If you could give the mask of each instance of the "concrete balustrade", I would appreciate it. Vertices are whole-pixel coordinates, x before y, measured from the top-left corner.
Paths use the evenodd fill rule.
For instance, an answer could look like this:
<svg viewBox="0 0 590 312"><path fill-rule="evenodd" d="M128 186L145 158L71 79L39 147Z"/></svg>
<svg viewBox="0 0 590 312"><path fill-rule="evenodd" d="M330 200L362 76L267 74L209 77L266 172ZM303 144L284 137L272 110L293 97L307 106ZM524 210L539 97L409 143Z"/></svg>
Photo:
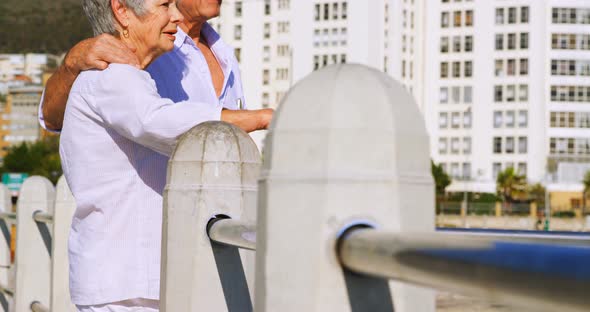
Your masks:
<svg viewBox="0 0 590 312"><path fill-rule="evenodd" d="M184 311L252 311L252 303L255 253L251 251L238 249L211 242L207 234L207 226L212 218L219 216L256 224L256 186L261 159L260 154L255 144L248 135L236 127L222 122L206 122L194 128L180 139L169 163L167 183L164 194L162 253L161 294L160 310L169 312Z"/></svg>
<svg viewBox="0 0 590 312"><path fill-rule="evenodd" d="M0 311L10 312L33 311L76 311L75 306L71 303L69 295L68 276L69 268L67 254L67 243L72 217L75 210L75 202L63 177L58 181L57 192L50 181L45 178L34 176L26 180L21 189L16 213L11 212L12 208L9 191L4 185L0 185L0 210L3 214L0 223L0 228L3 236L0 242ZM10 263L10 225L16 225L16 240L14 265Z"/></svg>

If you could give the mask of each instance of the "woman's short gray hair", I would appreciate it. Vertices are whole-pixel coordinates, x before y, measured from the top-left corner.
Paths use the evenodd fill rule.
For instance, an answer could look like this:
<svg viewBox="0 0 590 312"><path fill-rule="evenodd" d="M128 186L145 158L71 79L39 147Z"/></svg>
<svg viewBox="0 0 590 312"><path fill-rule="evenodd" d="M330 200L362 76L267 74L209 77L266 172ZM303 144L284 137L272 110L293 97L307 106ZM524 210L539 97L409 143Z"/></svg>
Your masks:
<svg viewBox="0 0 590 312"><path fill-rule="evenodd" d="M117 34L116 24L111 6L111 0L83 0L83 8L93 30L95 35L105 34L103 33L112 34ZM119 2L124 4L136 14L141 17L145 12L145 4L146 0L118 0Z"/></svg>

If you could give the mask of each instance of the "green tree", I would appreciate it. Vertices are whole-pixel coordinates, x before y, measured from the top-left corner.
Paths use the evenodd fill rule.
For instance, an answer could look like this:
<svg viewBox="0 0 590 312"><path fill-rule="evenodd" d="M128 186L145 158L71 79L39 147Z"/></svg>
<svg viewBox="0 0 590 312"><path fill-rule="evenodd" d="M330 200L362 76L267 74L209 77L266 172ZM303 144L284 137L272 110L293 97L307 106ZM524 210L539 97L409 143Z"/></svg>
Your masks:
<svg viewBox="0 0 590 312"><path fill-rule="evenodd" d="M9 149L4 159L4 165L0 169L1 173L10 172L28 173L30 175L38 175L46 177L55 184L62 174L61 164L58 150L59 142L57 137L50 137L33 143L22 143Z"/></svg>
<svg viewBox="0 0 590 312"><path fill-rule="evenodd" d="M514 169L514 168L510 167L505 170L499 173L497 177L497 193L502 199L505 204L513 202L517 200L526 198L528 185L526 180L526 176L517 174Z"/></svg>
<svg viewBox="0 0 590 312"><path fill-rule="evenodd" d="M442 165L436 165L432 160L431 163L431 170L434 180L435 180L436 192L437 195L444 195L446 187L450 185L452 181L448 174L443 171Z"/></svg>
<svg viewBox="0 0 590 312"><path fill-rule="evenodd" d="M534 184L529 186L527 191L529 199L536 202L540 204L544 203L545 199L545 194L546 190L544 186L539 183Z"/></svg>
<svg viewBox="0 0 590 312"><path fill-rule="evenodd" d="M584 187L582 197L582 205L583 203L582 209L582 213L585 213L586 211L586 200L588 193L589 191L590 193L590 171L587 171L584 176L583 183Z"/></svg>

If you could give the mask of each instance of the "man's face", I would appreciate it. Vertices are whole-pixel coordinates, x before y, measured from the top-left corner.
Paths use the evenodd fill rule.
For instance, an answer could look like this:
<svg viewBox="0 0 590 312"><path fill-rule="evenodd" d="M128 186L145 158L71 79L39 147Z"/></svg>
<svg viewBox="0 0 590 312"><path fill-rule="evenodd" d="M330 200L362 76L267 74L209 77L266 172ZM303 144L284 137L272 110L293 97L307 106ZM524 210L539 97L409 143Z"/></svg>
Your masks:
<svg viewBox="0 0 590 312"><path fill-rule="evenodd" d="M204 20L208 20L218 16L220 12L220 6L223 0L177 0L177 6L179 10L187 21Z"/></svg>

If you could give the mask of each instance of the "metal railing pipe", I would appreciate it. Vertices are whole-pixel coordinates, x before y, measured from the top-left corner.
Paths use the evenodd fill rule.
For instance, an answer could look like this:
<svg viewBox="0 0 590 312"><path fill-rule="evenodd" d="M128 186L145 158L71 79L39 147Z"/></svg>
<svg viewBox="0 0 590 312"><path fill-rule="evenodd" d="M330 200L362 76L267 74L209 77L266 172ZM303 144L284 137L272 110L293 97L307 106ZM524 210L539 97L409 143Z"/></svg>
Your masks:
<svg viewBox="0 0 590 312"><path fill-rule="evenodd" d="M17 214L13 212L0 212L0 219L1 219L8 223L12 224L16 224L17 218Z"/></svg>
<svg viewBox="0 0 590 312"><path fill-rule="evenodd" d="M31 307L30 307L32 312L50 312L50 309L41 303L37 301L35 301L31 303Z"/></svg>
<svg viewBox="0 0 590 312"><path fill-rule="evenodd" d="M219 243L245 249L252 250L256 250L256 224L252 224L226 218L215 218L210 221L207 227L208 234L211 240Z"/></svg>
<svg viewBox="0 0 590 312"><path fill-rule="evenodd" d="M590 287L590 270L587 264L590 257L590 248L583 246L573 246L564 244L528 242L502 241L496 238L473 237L460 235L420 234L405 233L401 234L368 229L353 229L343 235L338 244L338 252L341 263L347 269L354 272L426 286L459 293L493 301L516 305L539 311L587 311L590 306L590 297L587 292Z"/></svg>
<svg viewBox="0 0 590 312"><path fill-rule="evenodd" d="M51 214L40 211L36 211L33 215L33 219L37 222L46 223L50 224L53 223L53 215Z"/></svg>

